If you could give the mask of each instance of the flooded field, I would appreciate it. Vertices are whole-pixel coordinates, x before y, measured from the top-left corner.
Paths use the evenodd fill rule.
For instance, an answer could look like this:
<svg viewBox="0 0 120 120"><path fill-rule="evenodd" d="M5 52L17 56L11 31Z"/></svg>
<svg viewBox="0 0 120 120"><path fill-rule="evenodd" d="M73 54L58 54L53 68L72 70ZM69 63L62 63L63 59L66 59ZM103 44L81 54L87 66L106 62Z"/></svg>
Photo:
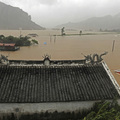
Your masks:
<svg viewBox="0 0 120 120"><path fill-rule="evenodd" d="M35 39L39 41L39 45L35 45L28 47L21 47L20 50L12 52L0 51L0 54L9 55L9 59L20 60L40 60L44 59L41 57L45 54L51 55L51 59L54 60L65 60L82 59L85 57L80 53L82 53L85 55L92 54L96 53L101 54L106 51L109 53L105 56L103 56L104 60L107 64L114 76L120 85L120 76L114 73L114 70L119 69L120 69L120 34L108 34L88 35L81 35L59 36L52 36L55 35L60 35L60 30L42 30L36 31L32 30L30 31L20 30L22 31L13 30L9 31L5 30L4 31L0 30L0 35L2 34L6 36L7 36L11 35L19 37L21 33L24 37L25 36L29 34L34 33L38 34L38 37L34 37L33 39ZM66 31L66 34L77 34L80 32L78 31ZM112 53L112 48L113 40L115 40L115 47L113 52Z"/></svg>

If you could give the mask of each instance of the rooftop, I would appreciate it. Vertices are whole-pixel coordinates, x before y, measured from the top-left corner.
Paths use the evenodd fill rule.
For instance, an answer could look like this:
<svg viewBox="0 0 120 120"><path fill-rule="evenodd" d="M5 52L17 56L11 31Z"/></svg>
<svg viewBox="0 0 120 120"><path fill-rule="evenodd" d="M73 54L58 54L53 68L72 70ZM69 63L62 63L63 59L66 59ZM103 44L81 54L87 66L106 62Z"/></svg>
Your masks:
<svg viewBox="0 0 120 120"><path fill-rule="evenodd" d="M0 46L15 46L15 44L13 43L0 43Z"/></svg>
<svg viewBox="0 0 120 120"><path fill-rule="evenodd" d="M112 99L117 96L119 97L119 94L111 79L105 69L102 63L98 63L100 64L92 65L72 65L44 66L0 66L0 103L32 103L53 102L60 102L79 101L88 101L106 99Z"/></svg>

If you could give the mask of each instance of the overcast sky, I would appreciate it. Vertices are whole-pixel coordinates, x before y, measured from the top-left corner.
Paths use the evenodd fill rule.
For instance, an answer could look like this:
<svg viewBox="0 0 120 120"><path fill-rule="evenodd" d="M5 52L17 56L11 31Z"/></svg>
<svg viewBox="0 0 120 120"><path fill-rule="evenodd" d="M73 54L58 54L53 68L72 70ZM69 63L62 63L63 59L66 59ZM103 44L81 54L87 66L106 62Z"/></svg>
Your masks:
<svg viewBox="0 0 120 120"><path fill-rule="evenodd" d="M79 22L90 17L96 17L108 15L114 15L120 12L120 0L0 0L0 1L13 6L21 8L23 10L28 13L32 17L32 21L33 21L40 25L44 27L53 27L57 25L69 22Z"/></svg>

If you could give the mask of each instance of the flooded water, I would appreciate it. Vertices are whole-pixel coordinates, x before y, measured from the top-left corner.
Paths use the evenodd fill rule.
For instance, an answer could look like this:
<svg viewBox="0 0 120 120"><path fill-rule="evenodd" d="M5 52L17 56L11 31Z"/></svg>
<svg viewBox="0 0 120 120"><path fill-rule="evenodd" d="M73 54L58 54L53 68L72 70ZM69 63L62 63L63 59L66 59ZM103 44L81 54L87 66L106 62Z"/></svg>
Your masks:
<svg viewBox="0 0 120 120"><path fill-rule="evenodd" d="M63 36L52 36L55 35L60 35L60 31L58 30L45 30L33 31L35 30L27 31L24 30L20 31L15 30L8 31L6 30L2 31L1 29L0 34L4 34L6 36L12 35L15 36L20 36L20 32L23 36L33 33L39 34L38 35L38 37L32 38L39 41L39 45L35 45L28 47L21 47L20 50L12 52L0 51L0 54L9 55L9 59L20 60L42 60L45 53L46 54L51 55L51 59L54 60L69 60L74 59L78 60L79 59L83 59L84 57L81 53L85 54L85 55L97 53L100 54L105 52L106 51L109 53L105 56L103 56L104 60L107 64L117 81L120 85L120 76L114 73L114 70L119 69L120 69L120 35L118 34L111 34L91 35L85 35L79 36L81 35ZM66 31L66 34L75 34L79 33L79 31ZM113 40L115 40L115 47L113 52L112 53L112 48Z"/></svg>

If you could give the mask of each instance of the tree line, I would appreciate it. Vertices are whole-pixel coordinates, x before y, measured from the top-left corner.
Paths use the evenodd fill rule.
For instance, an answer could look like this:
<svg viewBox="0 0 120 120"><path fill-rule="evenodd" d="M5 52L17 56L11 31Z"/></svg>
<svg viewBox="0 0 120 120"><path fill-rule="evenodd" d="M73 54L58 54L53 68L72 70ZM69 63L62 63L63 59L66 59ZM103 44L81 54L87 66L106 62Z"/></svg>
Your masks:
<svg viewBox="0 0 120 120"><path fill-rule="evenodd" d="M0 43L15 43L17 47L18 46L29 46L33 44L38 44L38 41L30 38L31 37L25 36L26 37L21 36L19 37L9 36L5 37L4 35L0 35Z"/></svg>

